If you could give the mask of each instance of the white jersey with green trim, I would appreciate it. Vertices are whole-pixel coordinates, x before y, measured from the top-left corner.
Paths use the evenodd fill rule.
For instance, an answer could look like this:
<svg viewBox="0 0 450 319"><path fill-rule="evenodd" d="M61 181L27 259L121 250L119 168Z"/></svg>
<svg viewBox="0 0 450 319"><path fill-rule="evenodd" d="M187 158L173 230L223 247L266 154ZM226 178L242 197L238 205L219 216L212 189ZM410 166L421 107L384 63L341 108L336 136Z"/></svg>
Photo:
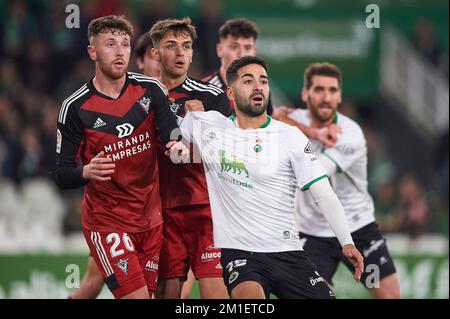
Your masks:
<svg viewBox="0 0 450 319"><path fill-rule="evenodd" d="M295 219L295 192L297 188L306 190L315 182L327 176L316 155L310 151L310 143L304 134L298 129L267 117L266 123L257 129L241 129L235 126L235 120L227 118L215 110L206 112L189 112L181 122L180 127L184 137L198 145L205 168L213 221L215 246L219 248L228 248L256 252L276 252L302 250L298 233L299 229ZM197 160L194 153L193 160Z"/></svg>
<svg viewBox="0 0 450 319"><path fill-rule="evenodd" d="M373 200L368 191L367 172L367 150L366 141L362 130L356 122L338 112L335 118L336 124L343 128L335 146L331 148L326 148L319 141L311 140L313 152L322 153L334 162L337 168L337 173L330 177L330 182L335 192L342 204L345 210L350 231L353 232L375 221ZM307 192L297 194L297 200L298 220L300 231L313 236L324 237L335 237L335 236L323 214L319 211L312 198ZM294 120L307 126L311 124L308 110L298 109L288 115Z"/></svg>

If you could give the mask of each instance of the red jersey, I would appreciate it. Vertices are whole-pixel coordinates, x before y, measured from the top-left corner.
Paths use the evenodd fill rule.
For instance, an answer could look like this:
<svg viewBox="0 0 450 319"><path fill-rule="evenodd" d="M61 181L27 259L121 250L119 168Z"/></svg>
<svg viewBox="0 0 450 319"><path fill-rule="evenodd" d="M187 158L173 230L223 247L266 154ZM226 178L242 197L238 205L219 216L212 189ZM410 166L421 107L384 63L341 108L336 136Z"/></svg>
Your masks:
<svg viewBox="0 0 450 319"><path fill-rule="evenodd" d="M82 206L82 224L85 229L103 232L118 230L133 233L142 232L160 224L162 221L156 148L157 142L157 131L163 143L168 143L172 129L177 128L176 117L169 111L167 92L158 80L131 72L126 75L126 82L118 98L114 99L104 95L96 90L91 80L71 96L64 101L58 118L57 145L57 175L63 188L74 188L77 180L71 176L76 174L69 170L75 168L79 160L85 165L102 150L111 159L116 166L111 180L107 182L90 181L86 184Z"/></svg>
<svg viewBox="0 0 450 319"><path fill-rule="evenodd" d="M209 199L204 169L199 156L198 163L193 163L182 165L176 165L171 162L170 158L164 155L164 150L160 144L158 151L158 162L160 170L160 188L162 203L164 208L172 208L184 206L203 204L209 204ZM187 77L183 83L169 91L169 96L175 100L170 106L170 110L175 114L181 117L185 116L184 102L195 99L202 101L205 111L214 110L218 111L226 116L232 115L232 111L229 101L225 93L221 89L207 83Z"/></svg>

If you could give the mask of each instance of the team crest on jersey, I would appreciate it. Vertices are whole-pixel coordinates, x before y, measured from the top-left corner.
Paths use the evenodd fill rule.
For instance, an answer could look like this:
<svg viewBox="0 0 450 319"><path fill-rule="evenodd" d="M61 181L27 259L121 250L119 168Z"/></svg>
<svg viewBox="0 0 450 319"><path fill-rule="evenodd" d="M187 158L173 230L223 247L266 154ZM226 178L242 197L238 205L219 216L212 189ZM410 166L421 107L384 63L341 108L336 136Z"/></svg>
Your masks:
<svg viewBox="0 0 450 319"><path fill-rule="evenodd" d="M170 109L172 112L172 113L176 115L178 112L178 111L182 105L174 102L173 101L170 105Z"/></svg>
<svg viewBox="0 0 450 319"><path fill-rule="evenodd" d="M127 258L125 259L120 259L118 263L116 264L127 276L128 274L128 260Z"/></svg>
<svg viewBox="0 0 450 319"><path fill-rule="evenodd" d="M151 98L149 97L145 97L145 96L143 97L138 101L139 103L146 113L150 112L149 111L150 104L151 102Z"/></svg>
<svg viewBox="0 0 450 319"><path fill-rule="evenodd" d="M217 136L215 132L213 131L209 132L208 131L207 136L209 141L216 140L217 138Z"/></svg>
<svg viewBox="0 0 450 319"><path fill-rule="evenodd" d="M232 171L232 173L240 175L245 173L247 178L249 177L249 173L245 165L244 161L240 160L234 155L232 155L232 159L227 158L225 150L219 150L219 154L221 167L221 172L228 172Z"/></svg>
<svg viewBox="0 0 450 319"><path fill-rule="evenodd" d="M256 145L254 146L254 150L257 154L258 153L262 151L262 139L258 138L256 138Z"/></svg>

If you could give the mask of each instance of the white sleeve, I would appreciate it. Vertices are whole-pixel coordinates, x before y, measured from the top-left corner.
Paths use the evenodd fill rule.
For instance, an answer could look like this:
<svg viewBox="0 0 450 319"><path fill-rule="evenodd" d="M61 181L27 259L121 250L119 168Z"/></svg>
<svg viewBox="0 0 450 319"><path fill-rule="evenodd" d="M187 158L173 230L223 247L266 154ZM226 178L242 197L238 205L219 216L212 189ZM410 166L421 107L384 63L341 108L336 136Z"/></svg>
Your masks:
<svg viewBox="0 0 450 319"><path fill-rule="evenodd" d="M310 186L309 190L315 203L327 220L329 224L339 241L342 247L347 244L354 244L347 222L344 209L338 198L332 189L328 179L321 179Z"/></svg>
<svg viewBox="0 0 450 319"><path fill-rule="evenodd" d="M337 172L338 168L336 164L328 157L323 154L322 153L319 157L320 162L324 168L327 173L328 176L332 176L333 175Z"/></svg>
<svg viewBox="0 0 450 319"><path fill-rule="evenodd" d="M331 148L327 148L323 151L323 155L327 157L334 163L337 169L337 173L341 173L345 171L355 163L361 156L367 152L366 143L362 130L358 127L353 127L351 128L343 128L343 132L337 141L336 145Z"/></svg>
<svg viewBox="0 0 450 319"><path fill-rule="evenodd" d="M192 142L193 137L194 125L194 119L192 116L191 112L188 111L185 116L184 118L177 116L177 121L179 125L183 138L189 142Z"/></svg>
<svg viewBox="0 0 450 319"><path fill-rule="evenodd" d="M297 128L292 127L292 130L286 140L289 142L288 146L289 148L288 153L296 179L298 187L303 191L307 190L314 183L319 180L328 177L325 170L318 159L318 156L312 151L310 142L304 134Z"/></svg>

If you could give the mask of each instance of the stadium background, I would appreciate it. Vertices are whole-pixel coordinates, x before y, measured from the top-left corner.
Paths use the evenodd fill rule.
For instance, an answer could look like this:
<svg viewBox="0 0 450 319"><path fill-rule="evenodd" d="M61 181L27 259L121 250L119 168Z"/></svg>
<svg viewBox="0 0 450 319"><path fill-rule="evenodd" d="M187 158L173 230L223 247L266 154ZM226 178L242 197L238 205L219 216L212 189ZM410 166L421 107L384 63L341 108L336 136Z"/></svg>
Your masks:
<svg viewBox="0 0 450 319"><path fill-rule="evenodd" d="M60 192L48 178L48 170L54 166L56 117L63 99L93 76L93 66L86 54L86 30L88 21L101 15L123 13L134 22L136 37L161 18L191 16L199 32L190 76L203 77L220 65L215 53L218 29L226 18L245 17L258 23L262 36L257 40L258 54L269 61L275 104L302 107L298 97L305 65L314 61L330 61L341 67L344 75L343 87L345 99L340 111L356 120L364 129L368 143L370 192L374 197L378 222L385 233L399 272L403 296L409 298L449 298L448 228L448 110L448 29L448 0L363 1L297 0L238 1L163 0L143 1L98 0L90 1L0 0L0 298L66 298L72 282L68 279L73 265L78 266L82 276L87 260L87 248L80 230L80 208L82 191ZM340 267L334 289L338 298L368 298L363 288L353 282L349 273ZM65 6L71 3L79 5L81 22L79 29L67 29ZM367 28L366 23L366 6L373 3L380 7L380 28ZM101 298L111 298L109 292L104 289ZM193 297L199 296L195 289ZM132 69L137 70L132 60Z"/></svg>

